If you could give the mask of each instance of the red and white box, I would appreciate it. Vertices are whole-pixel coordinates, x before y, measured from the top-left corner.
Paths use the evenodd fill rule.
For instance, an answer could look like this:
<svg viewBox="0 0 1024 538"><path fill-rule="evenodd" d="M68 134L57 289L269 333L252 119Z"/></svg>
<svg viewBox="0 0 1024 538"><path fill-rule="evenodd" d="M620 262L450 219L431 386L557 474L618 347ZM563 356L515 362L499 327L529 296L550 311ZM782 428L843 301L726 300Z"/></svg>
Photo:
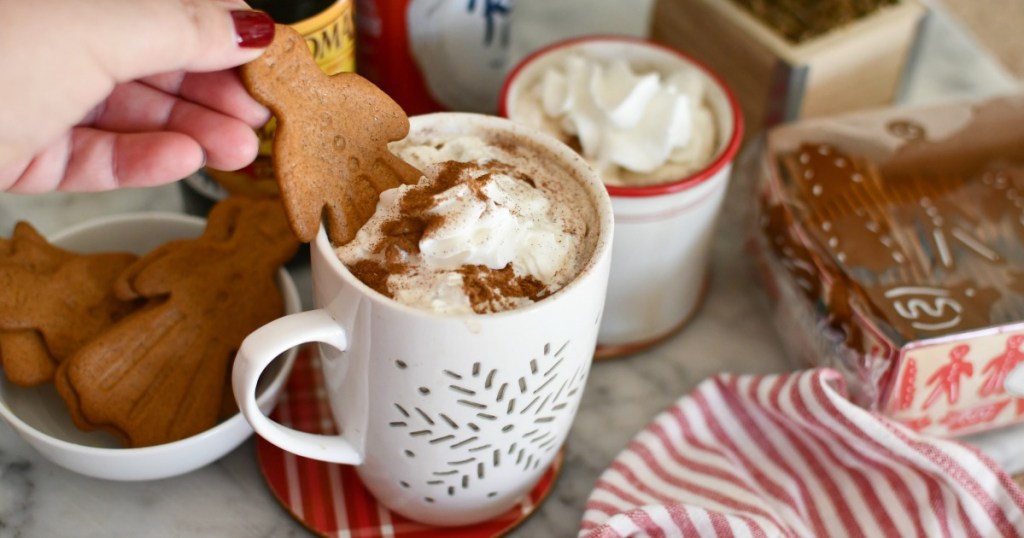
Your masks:
<svg viewBox="0 0 1024 538"><path fill-rule="evenodd" d="M769 131L758 167L760 178L755 229L751 243L775 309L775 321L788 351L807 365L834 367L845 374L855 401L923 432L945 436L960 436L1024 421L1024 400L1014 398L1004 389L1007 374L1024 363L1024 94L982 101L924 107L901 107L799 122Z"/></svg>

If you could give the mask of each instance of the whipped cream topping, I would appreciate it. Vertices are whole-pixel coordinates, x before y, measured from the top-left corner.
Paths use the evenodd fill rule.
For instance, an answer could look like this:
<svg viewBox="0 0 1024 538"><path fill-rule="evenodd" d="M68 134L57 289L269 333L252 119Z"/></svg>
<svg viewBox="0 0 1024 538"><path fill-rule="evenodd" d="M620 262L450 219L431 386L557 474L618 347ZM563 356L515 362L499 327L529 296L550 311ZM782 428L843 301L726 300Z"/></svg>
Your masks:
<svg viewBox="0 0 1024 538"><path fill-rule="evenodd" d="M656 71L636 71L626 59L602 60L571 52L561 64L545 71L532 90L523 92L523 99L536 101L519 103L522 108L536 107L544 117L533 121L550 130L554 130L570 143L578 142L578 149L591 163L607 184L636 185L659 183L679 179L700 169L712 159L716 144L716 132L713 115L705 100L705 84L700 74L693 69L685 69L667 74ZM530 112L514 119L529 121Z"/></svg>
<svg viewBox="0 0 1024 538"><path fill-rule="evenodd" d="M335 249L340 259L362 280L403 304L442 313L459 314L494 312L520 307L556 292L576 275L582 225L569 207L551 203L550 194L506 163L493 159L501 153L477 138L458 138L439 146L415 146L398 154L425 172L418 185L405 185L383 192L374 215L361 229L354 240ZM368 272L380 275L376 285L364 277Z"/></svg>
<svg viewBox="0 0 1024 538"><path fill-rule="evenodd" d="M565 263L568 252L562 246L573 240L567 236L556 219L550 219L550 203L543 193L526 182L500 173L484 174L475 179L454 186L434 196L434 205L426 214L440 217L439 225L428 230L420 240L420 252L425 266L443 269L453 269L465 264L486 266L492 269L501 269L510 264L518 273L530 275L545 283L553 282L557 272Z"/></svg>

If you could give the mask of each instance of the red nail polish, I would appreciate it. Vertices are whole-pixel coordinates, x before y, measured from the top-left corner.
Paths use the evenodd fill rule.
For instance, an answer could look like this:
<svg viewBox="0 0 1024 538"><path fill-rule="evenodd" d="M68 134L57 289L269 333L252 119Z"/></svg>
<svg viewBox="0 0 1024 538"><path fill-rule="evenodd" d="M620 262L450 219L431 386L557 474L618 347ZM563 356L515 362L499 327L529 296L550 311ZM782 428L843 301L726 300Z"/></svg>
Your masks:
<svg viewBox="0 0 1024 538"><path fill-rule="evenodd" d="M262 48L268 46L273 39L275 32L275 24L272 17L261 11L237 10L231 12L235 28L237 46L245 48Z"/></svg>

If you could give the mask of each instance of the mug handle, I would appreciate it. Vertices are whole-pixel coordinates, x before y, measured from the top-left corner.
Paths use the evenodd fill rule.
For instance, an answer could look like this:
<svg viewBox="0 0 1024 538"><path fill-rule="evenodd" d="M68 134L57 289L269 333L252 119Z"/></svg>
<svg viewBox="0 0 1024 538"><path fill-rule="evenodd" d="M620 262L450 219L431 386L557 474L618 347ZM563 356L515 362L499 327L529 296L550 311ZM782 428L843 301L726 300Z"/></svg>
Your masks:
<svg viewBox="0 0 1024 538"><path fill-rule="evenodd" d="M339 435L326 435L303 432L282 425L269 419L259 408L256 401L256 388L260 375L273 360L288 349L310 342L322 342L343 351L347 348L348 338L343 328L323 308L289 315L279 318L259 328L244 339L235 358L232 374L233 392L239 408L255 432L278 447L298 455L326 462L357 465L362 463L363 457L351 443Z"/></svg>

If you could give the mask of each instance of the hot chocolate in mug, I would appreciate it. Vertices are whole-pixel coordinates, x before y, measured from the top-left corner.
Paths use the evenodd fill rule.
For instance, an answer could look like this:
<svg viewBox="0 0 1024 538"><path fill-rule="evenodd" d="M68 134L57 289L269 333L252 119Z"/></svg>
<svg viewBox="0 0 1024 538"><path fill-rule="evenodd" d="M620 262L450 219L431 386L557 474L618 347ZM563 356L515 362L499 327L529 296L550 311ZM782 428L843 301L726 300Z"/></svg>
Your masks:
<svg viewBox="0 0 1024 538"><path fill-rule="evenodd" d="M572 424L592 361L609 273L613 225L611 207L606 191L591 169L575 152L549 136L501 118L459 113L441 113L410 118L412 139L424 133L487 136L497 133L535 160L548 160L548 168L579 187L590 237L581 270L565 287L534 303L499 313L457 315L441 314L404 305L369 288L340 263L323 227L311 247L314 310L283 317L257 330L244 341L234 364L233 389L243 414L261 437L285 450L313 459L355 465L362 481L384 506L420 522L449 526L478 523L503 513L528 493L557 455ZM307 342L319 342L325 389L340 436L328 436L298 432L270 420L255 406L255 385L262 371L281 352Z"/></svg>

